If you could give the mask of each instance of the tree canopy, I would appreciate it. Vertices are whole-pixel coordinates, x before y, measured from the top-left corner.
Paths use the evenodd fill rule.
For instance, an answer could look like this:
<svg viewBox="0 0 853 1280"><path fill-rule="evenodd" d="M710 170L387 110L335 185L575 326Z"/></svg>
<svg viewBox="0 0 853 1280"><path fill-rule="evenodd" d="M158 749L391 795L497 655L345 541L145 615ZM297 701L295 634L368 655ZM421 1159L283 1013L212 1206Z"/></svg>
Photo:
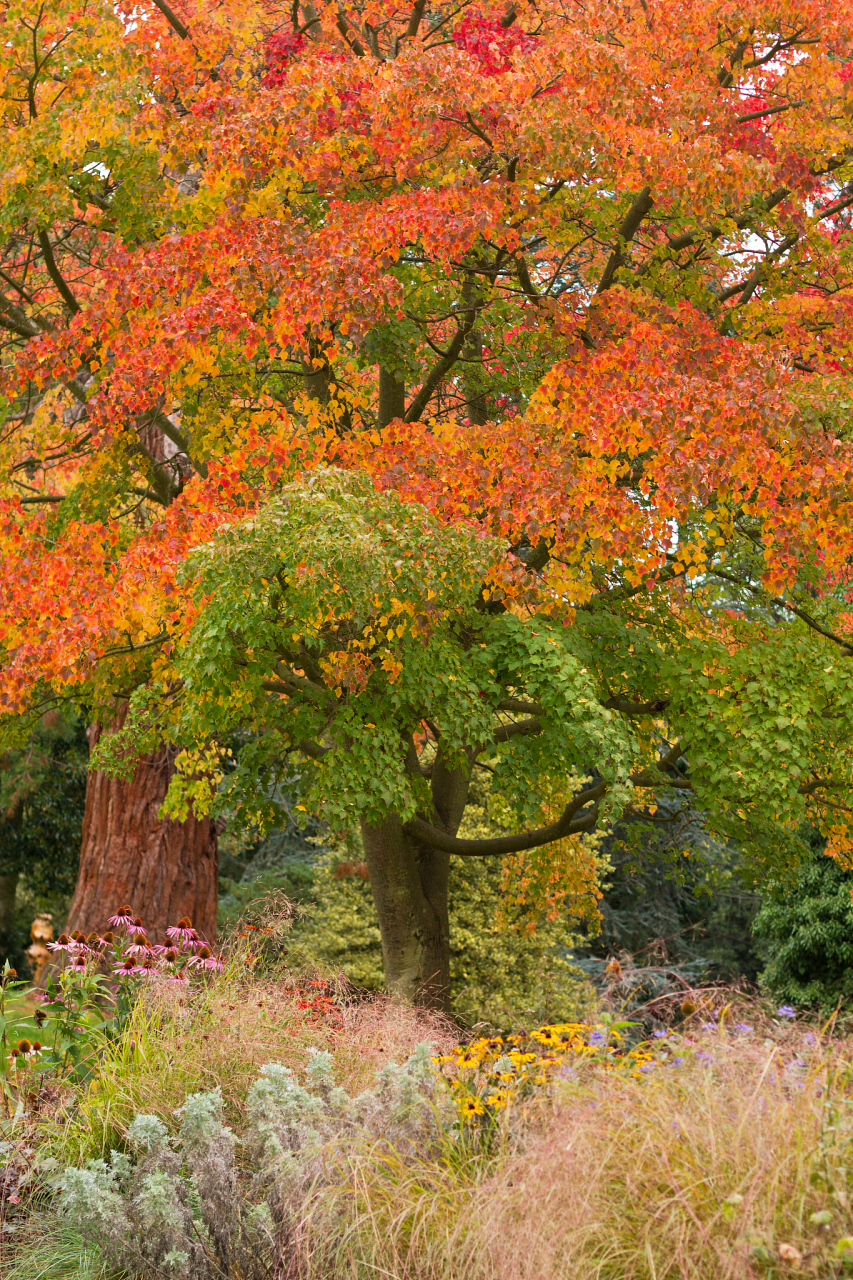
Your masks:
<svg viewBox="0 0 853 1280"><path fill-rule="evenodd" d="M584 835L625 812L655 821L658 795L685 792L716 829L750 844L761 862L791 849L803 820L819 823L836 854L851 848L851 631L848 594L853 487L850 410L853 4L827 0L467 4L315 3L16 0L5 7L0 75L7 168L0 178L2 355L0 700L10 741L46 706L65 699L99 709L131 696L134 714L99 754L112 767L159 736L183 749L169 807L235 806L260 819L277 774L298 757L308 804L339 825L361 821L391 985L409 995L427 989L446 957L446 857L505 855L509 887L562 901L590 856ZM506 836L458 838L472 768L491 770ZM251 730L235 767L222 765L220 744L235 727Z"/></svg>

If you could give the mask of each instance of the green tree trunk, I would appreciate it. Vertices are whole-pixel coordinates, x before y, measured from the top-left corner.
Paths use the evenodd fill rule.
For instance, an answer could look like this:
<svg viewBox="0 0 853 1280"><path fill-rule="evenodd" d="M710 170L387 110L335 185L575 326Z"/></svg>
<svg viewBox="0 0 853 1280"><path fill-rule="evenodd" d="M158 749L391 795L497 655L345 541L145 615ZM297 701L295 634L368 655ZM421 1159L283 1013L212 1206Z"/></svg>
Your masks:
<svg viewBox="0 0 853 1280"><path fill-rule="evenodd" d="M361 828L368 870L379 922L386 982L389 992L398 999L449 1013L450 1009L450 939L448 909L449 854L410 838L396 814L375 827L363 822ZM448 835L456 836L467 801L470 769L461 766L448 770L438 758L432 768L432 796L437 816Z"/></svg>

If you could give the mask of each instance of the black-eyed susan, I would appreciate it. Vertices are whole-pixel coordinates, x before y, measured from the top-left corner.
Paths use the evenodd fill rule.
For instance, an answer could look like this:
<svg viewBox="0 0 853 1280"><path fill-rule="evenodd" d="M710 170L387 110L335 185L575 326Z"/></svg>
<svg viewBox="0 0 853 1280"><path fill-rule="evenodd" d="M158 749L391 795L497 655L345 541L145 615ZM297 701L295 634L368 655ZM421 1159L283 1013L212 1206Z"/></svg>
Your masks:
<svg viewBox="0 0 853 1280"><path fill-rule="evenodd" d="M469 1121L478 1116L485 1114L485 1108L481 1100L477 1097L468 1096L460 1100L458 1106L459 1114L463 1121Z"/></svg>

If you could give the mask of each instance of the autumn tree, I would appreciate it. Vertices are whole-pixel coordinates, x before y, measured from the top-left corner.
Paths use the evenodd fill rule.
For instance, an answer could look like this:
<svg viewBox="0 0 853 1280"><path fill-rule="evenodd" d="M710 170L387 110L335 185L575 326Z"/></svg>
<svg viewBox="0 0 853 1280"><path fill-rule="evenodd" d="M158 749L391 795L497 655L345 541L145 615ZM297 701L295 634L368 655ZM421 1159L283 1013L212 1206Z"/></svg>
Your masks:
<svg viewBox="0 0 853 1280"><path fill-rule="evenodd" d="M545 3L435 5L255 3L18 3L6 7L1 81L9 165L3 177L4 484L0 699L10 740L48 704L84 703L104 726L97 757L102 785L127 786L140 754L169 753L168 821L227 811L270 822L275 784L297 764L304 805L338 827L359 823L380 923L388 987L405 997L445 1005L448 978L447 876L450 857L503 857L507 899L560 905L590 878L589 832L620 817L669 820L684 802L751 848L756 870L797 858L795 830L805 816L821 824L838 855L850 848L850 617L847 600L853 483L849 412L853 5L844 0ZM459 835L474 769L488 770L504 837ZM246 745L224 765L224 743L236 734Z"/></svg>

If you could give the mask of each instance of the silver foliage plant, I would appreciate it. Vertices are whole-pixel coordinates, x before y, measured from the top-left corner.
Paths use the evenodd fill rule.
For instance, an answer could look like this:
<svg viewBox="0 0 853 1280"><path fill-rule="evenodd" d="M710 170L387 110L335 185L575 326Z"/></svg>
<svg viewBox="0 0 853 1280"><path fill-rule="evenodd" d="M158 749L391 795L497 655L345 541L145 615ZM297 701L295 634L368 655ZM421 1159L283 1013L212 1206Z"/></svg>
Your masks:
<svg viewBox="0 0 853 1280"><path fill-rule="evenodd" d="M297 1211L300 1193L314 1187L362 1141L388 1140L397 1152L417 1156L443 1140L452 1115L431 1063L432 1047L422 1043L402 1065L388 1063L377 1076L374 1088L353 1098L334 1083L332 1054L310 1049L304 1086L289 1068L273 1062L263 1066L247 1097L248 1128L242 1141L244 1170L237 1170L237 1137L224 1122L221 1090L192 1094L174 1114L179 1123L174 1135L157 1116L138 1114L127 1131L132 1155L112 1150L107 1160L93 1158L82 1168L66 1168L60 1183L59 1208L86 1240L99 1246L105 1267L146 1280L258 1280L274 1275L286 1257L292 1215Z"/></svg>

